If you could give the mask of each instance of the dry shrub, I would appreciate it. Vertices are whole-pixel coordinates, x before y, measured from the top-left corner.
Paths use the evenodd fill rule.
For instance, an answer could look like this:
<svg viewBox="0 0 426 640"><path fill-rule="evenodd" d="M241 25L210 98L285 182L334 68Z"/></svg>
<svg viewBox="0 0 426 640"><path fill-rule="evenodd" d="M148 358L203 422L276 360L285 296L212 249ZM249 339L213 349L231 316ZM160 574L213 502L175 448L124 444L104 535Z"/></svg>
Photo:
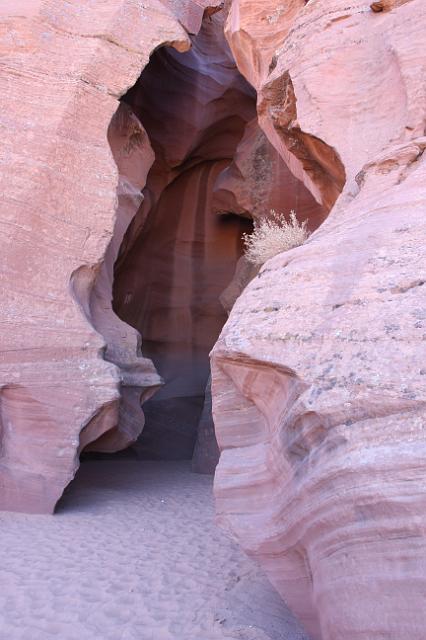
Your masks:
<svg viewBox="0 0 426 640"><path fill-rule="evenodd" d="M270 217L255 223L254 231L250 234L243 234L243 239L245 247L245 256L248 261L256 265L262 265L269 259L278 254L303 244L309 236L309 232L306 228L306 221L300 224L294 211L290 211L290 219L288 222L283 214L279 214L272 210L271 211Z"/></svg>

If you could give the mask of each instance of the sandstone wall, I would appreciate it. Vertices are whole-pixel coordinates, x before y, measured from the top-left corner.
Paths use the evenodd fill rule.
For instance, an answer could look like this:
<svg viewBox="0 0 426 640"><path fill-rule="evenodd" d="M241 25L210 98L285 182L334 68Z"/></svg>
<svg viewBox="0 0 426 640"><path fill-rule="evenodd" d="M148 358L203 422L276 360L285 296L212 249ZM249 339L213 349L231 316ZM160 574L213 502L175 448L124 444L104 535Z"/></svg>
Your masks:
<svg viewBox="0 0 426 640"><path fill-rule="evenodd" d="M166 44L184 52L201 26L205 8L212 16L221 3L204 1L66 0L6 0L0 4L1 179L0 442L0 509L50 512L78 467L78 453L84 446L113 451L133 440L144 424L139 402L162 383L150 360L142 357L139 334L117 318L111 308L113 265L130 220L140 210L122 245L121 261L137 245L150 210L158 210L158 221L170 205L166 198L186 161L183 194L189 177L209 183L212 209L260 217L263 207L294 208L314 229L330 214L306 245L269 261L237 302L212 356L214 414L222 454L215 484L219 517L244 548L262 563L275 585L315 639L328 640L423 639L425 624L425 408L424 213L426 197L424 52L425 8L422 0L383 0L372 8L365 2L294 0L278 5L273 1L232 0L225 30L239 69L257 91L258 127L251 105L241 117L241 79L233 81L216 39L204 39L207 59L194 50L193 67L211 80L179 97L181 108L189 110L184 137L174 137L173 118L150 147L141 113L118 107L118 99L134 85L154 49ZM220 96L226 86L238 112L226 137L212 89ZM252 274L242 262L222 301L228 310ZM155 157L159 160L142 202L141 189ZM177 218L183 236L194 218ZM145 330L161 330L149 316ZM178 65L179 53L170 55L167 64ZM224 156L222 138L233 148ZM173 286L164 296L175 301ZM179 233L168 240L175 247Z"/></svg>
<svg viewBox="0 0 426 640"><path fill-rule="evenodd" d="M296 177L302 178L317 200L329 208L340 194L326 221L303 246L269 260L236 303L212 355L213 409L221 456L215 482L219 518L246 550L263 564L274 584L316 640L424 638L425 622L425 452L425 248L426 163L424 159L426 110L424 37L426 9L422 0L387 4L383 12L373 12L365 2L293 2L277 7L275 2L233 1L227 33L238 65L258 89L259 122Z"/></svg>
<svg viewBox="0 0 426 640"><path fill-rule="evenodd" d="M87 1L71 3L60 0L2 1L0 8L0 37L1 59L0 90L2 96L0 173L2 200L0 224L1 261L0 404L0 508L40 512L51 510L78 466L78 449L118 425L120 386L147 387L159 381L150 364L126 366L128 355L135 364L136 341L127 354L110 351L110 337L93 317L92 293L106 254L117 250L109 247L115 223L119 225L117 205L118 172L107 139L107 131L121 95L135 82L153 49L166 42L182 50L189 47L188 35L168 8L155 0L143 4L135 0ZM110 314L111 296L104 294L105 313ZM130 341L135 337L124 330Z"/></svg>
<svg viewBox="0 0 426 640"><path fill-rule="evenodd" d="M223 6L217 0L154 1L116 0L69 3L64 0L22 0L2 2L0 9L1 33L2 152L1 157L2 202L1 269L2 293L0 355L1 508L34 511L50 511L77 469L79 453L83 448L110 452L124 447L137 438L144 421L140 405L163 383L150 361L142 356L139 333L121 321L112 309L113 266L131 220L139 208L136 231L126 236L130 244L139 236L148 211L157 203L162 191L178 175L172 171L193 153L192 164L198 163L197 150L202 139L204 159L230 162L246 123L254 116L252 91L236 72L228 50L223 48L222 20L219 32L214 14ZM159 160L173 169L155 173L143 203L141 191L155 157L141 120L117 101L133 86L153 51L166 44L182 52L191 46L189 34L198 34L204 17L213 27L192 55L193 70L205 77L205 82L162 103L167 144L153 143ZM193 118L180 138L181 149L173 143L174 111L180 104ZM225 92L237 115L228 117L219 96ZM249 102L239 100L243 85ZM218 277L215 290L228 282ZM173 65L180 66L177 52Z"/></svg>

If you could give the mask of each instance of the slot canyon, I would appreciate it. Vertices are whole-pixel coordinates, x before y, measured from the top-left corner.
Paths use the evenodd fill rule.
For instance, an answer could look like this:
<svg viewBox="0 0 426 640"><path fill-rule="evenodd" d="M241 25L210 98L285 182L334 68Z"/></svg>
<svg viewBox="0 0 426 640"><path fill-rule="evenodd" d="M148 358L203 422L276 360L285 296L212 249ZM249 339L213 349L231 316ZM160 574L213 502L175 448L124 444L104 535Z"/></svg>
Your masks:
<svg viewBox="0 0 426 640"><path fill-rule="evenodd" d="M5 0L0 9L1 154L0 279L0 514L6 572L17 593L25 582L12 562L33 567L42 582L41 563L65 552L71 588L89 566L75 601L88 618L92 591L110 593L89 627L81 618L72 632L67 619L38 629L33 638L128 640L281 640L423 640L426 625L425 348L426 58L423 46L426 12L423 0L353 1L350 6L342 0L143 0ZM288 218L292 210L310 234L305 242L254 266L244 254L244 237L259 229L275 210ZM26 636L33 622L18 630L10 615L0 627L13 640ZM67 525L75 527L75 549L60 542ZM26 558L33 539L43 549L36 560ZM130 601L142 608L133 627ZM210 503L213 483L215 517Z"/></svg>
<svg viewBox="0 0 426 640"><path fill-rule="evenodd" d="M215 213L214 186L221 173L230 163L247 124L256 114L254 92L238 72L233 62L223 34L223 25L214 14L205 21L188 52L180 53L171 48L163 48L156 51L136 84L122 100L125 113L135 114L143 126L155 154L155 160L148 174L143 202L128 231L115 269L114 290L114 308L121 319L136 328L143 337L143 353L151 359L165 383L144 406L145 425L137 446L140 455L163 459L191 459L210 373L209 354L226 320L226 312L219 298L232 279L238 258L242 255L242 233L250 229L248 220L231 212ZM205 451L206 471L214 471L218 448L213 440L211 456Z"/></svg>

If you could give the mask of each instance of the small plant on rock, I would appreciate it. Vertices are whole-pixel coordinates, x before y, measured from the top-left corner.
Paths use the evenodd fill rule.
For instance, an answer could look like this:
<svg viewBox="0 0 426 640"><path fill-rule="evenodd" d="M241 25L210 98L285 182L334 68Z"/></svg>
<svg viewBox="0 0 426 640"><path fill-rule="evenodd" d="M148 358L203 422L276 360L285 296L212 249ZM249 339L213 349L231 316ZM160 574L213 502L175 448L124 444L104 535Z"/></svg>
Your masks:
<svg viewBox="0 0 426 640"><path fill-rule="evenodd" d="M284 215L271 210L270 216L255 223L254 230L251 234L243 234L243 240L245 247L245 256L248 261L256 265L262 265L269 259L278 254L303 244L309 236L309 232L306 228L307 220L300 224L294 211L290 211L290 219L288 222Z"/></svg>

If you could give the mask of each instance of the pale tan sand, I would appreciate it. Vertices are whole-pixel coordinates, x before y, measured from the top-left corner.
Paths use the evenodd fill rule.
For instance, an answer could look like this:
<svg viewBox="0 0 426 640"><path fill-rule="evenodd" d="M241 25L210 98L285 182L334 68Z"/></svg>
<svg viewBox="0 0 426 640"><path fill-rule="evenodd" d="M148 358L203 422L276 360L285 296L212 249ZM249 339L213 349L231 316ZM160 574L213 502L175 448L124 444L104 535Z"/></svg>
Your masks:
<svg viewBox="0 0 426 640"><path fill-rule="evenodd" d="M211 478L190 473L188 465L180 463L144 463L133 461L91 461L84 463L75 481L68 490L55 516L31 516L9 513L0 513L0 640L198 640L214 640L226 638L245 640L302 640L304 636L262 573L214 523L214 515Z"/></svg>

